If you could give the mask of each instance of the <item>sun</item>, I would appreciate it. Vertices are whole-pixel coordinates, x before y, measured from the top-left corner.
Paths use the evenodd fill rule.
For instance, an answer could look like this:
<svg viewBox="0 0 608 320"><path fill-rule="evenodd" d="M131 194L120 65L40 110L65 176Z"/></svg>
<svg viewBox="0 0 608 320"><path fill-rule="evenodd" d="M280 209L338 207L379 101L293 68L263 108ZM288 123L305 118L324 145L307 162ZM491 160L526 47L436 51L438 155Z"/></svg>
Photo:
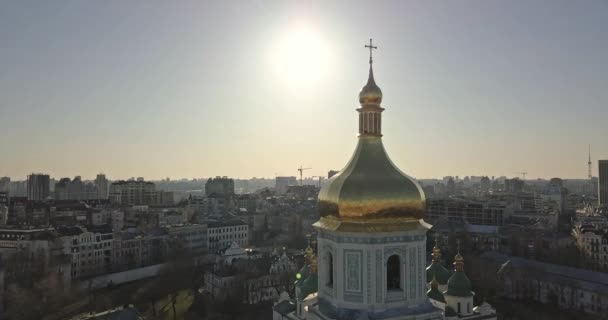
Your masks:
<svg viewBox="0 0 608 320"><path fill-rule="evenodd" d="M272 62L273 68L279 82L292 89L303 89L315 87L326 80L329 72L330 60L330 52L329 47L320 32L308 27L300 26L287 31L282 34L273 51L272 57Z"/></svg>

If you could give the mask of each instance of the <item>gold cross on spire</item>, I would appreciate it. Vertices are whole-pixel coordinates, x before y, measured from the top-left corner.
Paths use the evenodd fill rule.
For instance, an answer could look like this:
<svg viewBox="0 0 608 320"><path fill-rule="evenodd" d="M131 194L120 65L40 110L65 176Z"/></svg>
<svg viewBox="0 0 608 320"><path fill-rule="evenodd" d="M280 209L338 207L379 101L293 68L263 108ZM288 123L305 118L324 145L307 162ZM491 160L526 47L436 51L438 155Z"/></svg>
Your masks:
<svg viewBox="0 0 608 320"><path fill-rule="evenodd" d="M369 60L370 66L373 62L372 57L372 50L374 49L378 49L378 47L377 46L373 46L372 41L372 40L370 37L369 44L370 45L366 45L363 47L368 48L369 48L370 54Z"/></svg>

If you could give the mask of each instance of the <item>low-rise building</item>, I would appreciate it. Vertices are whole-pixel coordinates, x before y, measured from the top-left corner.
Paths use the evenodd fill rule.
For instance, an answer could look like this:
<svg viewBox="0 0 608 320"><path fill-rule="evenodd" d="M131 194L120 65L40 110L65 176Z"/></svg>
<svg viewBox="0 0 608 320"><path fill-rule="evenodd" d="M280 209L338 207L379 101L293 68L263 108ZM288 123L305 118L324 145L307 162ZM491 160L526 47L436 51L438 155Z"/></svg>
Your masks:
<svg viewBox="0 0 608 320"><path fill-rule="evenodd" d="M483 201L479 200L451 199L428 199L425 217L425 221L429 221L429 223L433 223L441 218L445 218L449 221L465 222L478 225L487 225L502 226L505 218L508 214L507 206L503 203L495 202L489 200Z"/></svg>
<svg viewBox="0 0 608 320"><path fill-rule="evenodd" d="M112 271L119 271L143 267L155 264L162 263L166 256L167 252L167 234L163 231L157 228L156 232L143 233L135 232L120 232L114 233L113 244Z"/></svg>
<svg viewBox="0 0 608 320"><path fill-rule="evenodd" d="M498 277L500 281L499 292L502 296L512 299L527 302L536 302L552 306L559 309L599 315L608 315L608 274L570 267L545 263L527 259L493 253L485 253L482 258L494 264L498 270Z"/></svg>
<svg viewBox="0 0 608 320"><path fill-rule="evenodd" d="M208 243L208 226L205 224L179 224L175 225L166 226L163 228L167 231L168 250L172 253L179 249L184 250L189 254L195 256L200 256L209 252Z"/></svg>
<svg viewBox="0 0 608 320"><path fill-rule="evenodd" d="M238 219L232 219L234 220L220 221L208 221L207 224L208 240L209 252L215 252L218 250L226 248L230 246L232 242L236 242L241 247L245 247L249 244L248 240L249 228L247 223Z"/></svg>
<svg viewBox="0 0 608 320"><path fill-rule="evenodd" d="M576 225L573 229L573 236L580 251L586 268L597 271L608 272L608 225L586 224L584 225Z"/></svg>
<svg viewBox="0 0 608 320"><path fill-rule="evenodd" d="M64 252L71 256L71 270L73 279L80 279L110 272L112 263L113 238L112 229L108 224L103 226L97 226L87 229L79 227L72 227L58 228L57 230L61 235L61 240L63 241Z"/></svg>

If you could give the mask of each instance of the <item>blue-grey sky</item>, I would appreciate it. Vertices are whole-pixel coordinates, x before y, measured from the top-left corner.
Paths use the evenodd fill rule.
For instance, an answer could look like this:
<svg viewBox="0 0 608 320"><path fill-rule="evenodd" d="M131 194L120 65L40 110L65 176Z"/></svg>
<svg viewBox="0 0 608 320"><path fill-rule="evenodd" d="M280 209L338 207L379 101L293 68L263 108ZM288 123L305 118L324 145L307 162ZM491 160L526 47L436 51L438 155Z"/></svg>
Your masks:
<svg viewBox="0 0 608 320"><path fill-rule="evenodd" d="M528 177L585 177L588 144L592 145L592 158L608 158L608 89L608 1L485 1L134 1L0 1L0 174L20 178L33 171L47 172L56 177L81 175L87 179L102 171L112 178L143 176L151 179L227 175L237 177L296 175L299 164L313 168L308 175L325 175L328 169L339 169L347 162L356 144L358 91L367 82L367 51L362 47L371 36L380 49L375 54L375 77L384 94L384 141L392 160L405 172L419 178L474 175L516 176L518 171L529 171Z"/></svg>

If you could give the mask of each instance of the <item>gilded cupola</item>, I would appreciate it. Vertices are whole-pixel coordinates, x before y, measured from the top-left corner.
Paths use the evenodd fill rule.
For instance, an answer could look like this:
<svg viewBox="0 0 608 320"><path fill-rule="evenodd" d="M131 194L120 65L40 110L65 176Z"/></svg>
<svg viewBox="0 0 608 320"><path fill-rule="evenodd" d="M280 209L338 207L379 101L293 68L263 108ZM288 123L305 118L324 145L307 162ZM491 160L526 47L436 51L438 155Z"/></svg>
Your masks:
<svg viewBox="0 0 608 320"><path fill-rule="evenodd" d="M357 110L359 114L359 131L357 147L351 159L345 167L325 184L320 191L318 200L319 210L321 218L316 226L337 230L366 232L400 230L405 226L401 222L417 222L423 217L425 208L425 197L421 187L415 180L402 172L394 165L388 156L382 142L382 120L381 116L384 109L379 105L382 101L382 91L377 85L374 78L371 54L371 50L377 48L372 45L370 38L370 44L365 46L370 49L369 72L368 82L359 93L360 106Z"/></svg>

